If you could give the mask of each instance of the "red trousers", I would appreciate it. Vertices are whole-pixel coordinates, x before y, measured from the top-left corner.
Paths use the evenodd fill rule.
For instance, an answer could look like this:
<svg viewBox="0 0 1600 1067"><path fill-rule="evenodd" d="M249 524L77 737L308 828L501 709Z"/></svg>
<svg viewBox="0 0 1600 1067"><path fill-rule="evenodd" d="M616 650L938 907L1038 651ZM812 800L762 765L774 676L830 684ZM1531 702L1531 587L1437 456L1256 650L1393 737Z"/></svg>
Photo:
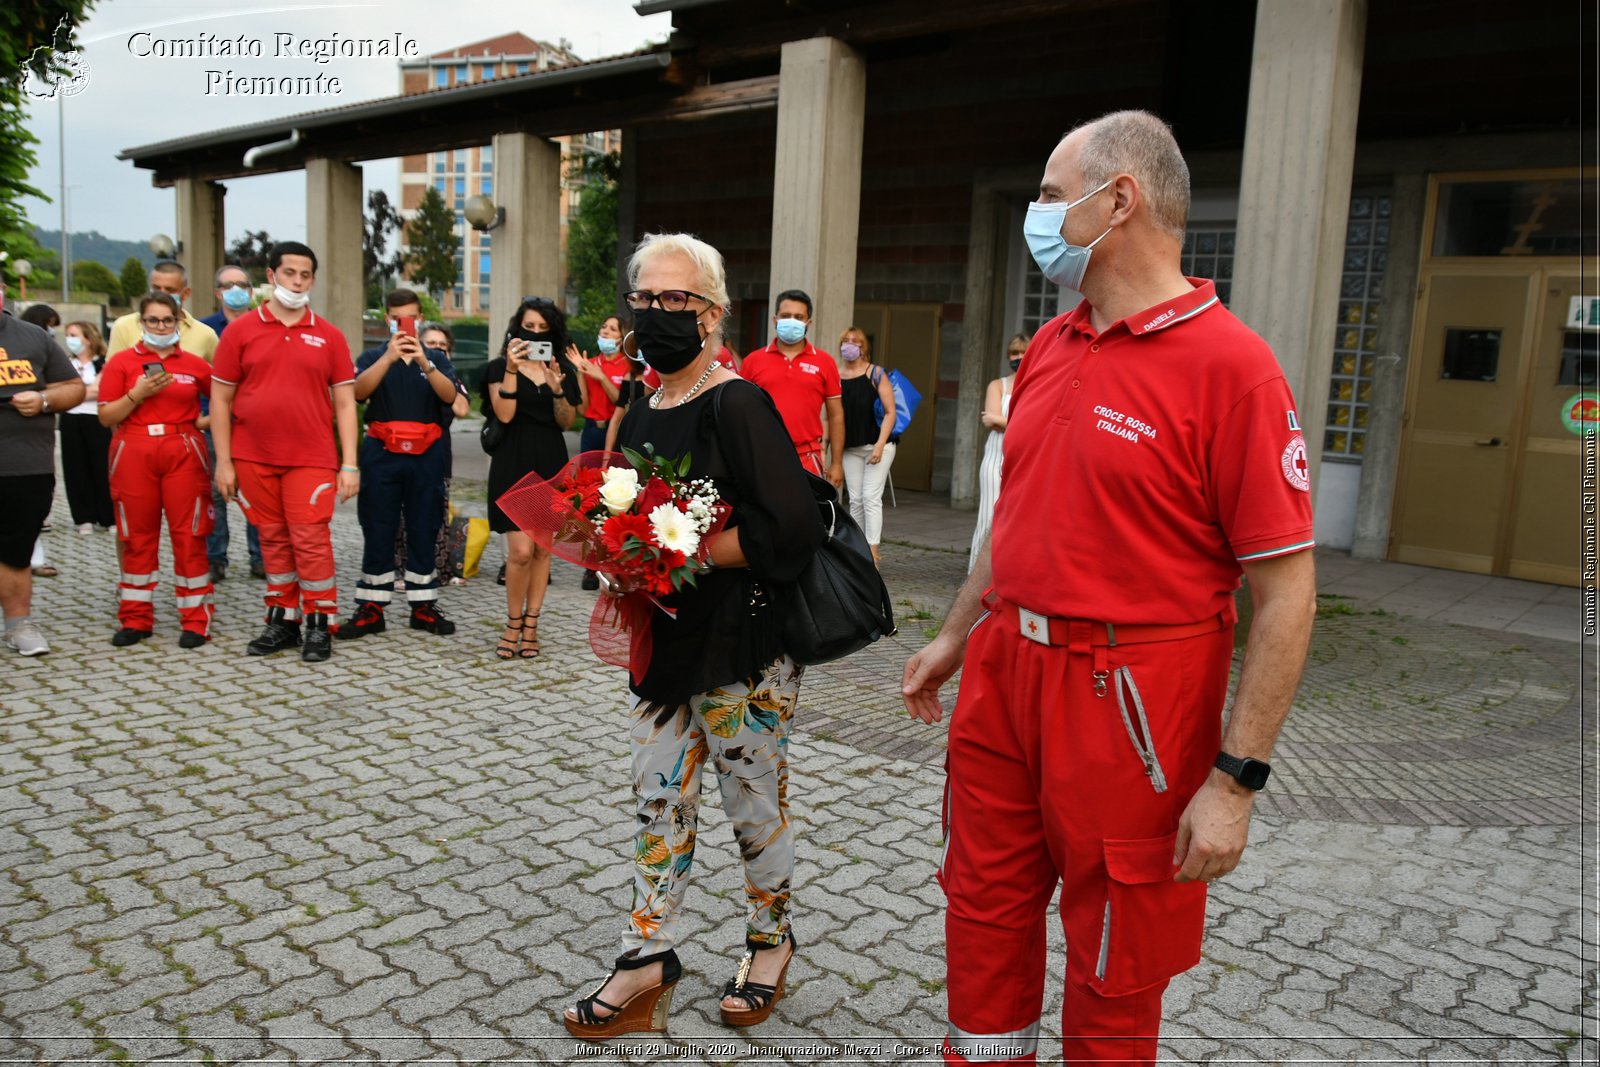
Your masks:
<svg viewBox="0 0 1600 1067"><path fill-rule="evenodd" d="M1066 622L1048 645L1026 638L1016 606L999 604L973 628L965 658L959 698L950 723L944 854L938 876L947 896L947 986L950 1029L945 1050L946 1062L1035 1062L1045 976L1046 910L1058 882L1067 947L1062 1056L1070 1062L1155 1062L1162 994L1170 978L1199 960L1206 896L1204 883L1174 883L1173 843L1180 815L1209 772L1218 749L1232 648L1232 620L1219 620L1215 631L1179 640L1108 643L1103 627Z"/></svg>
<svg viewBox="0 0 1600 1067"><path fill-rule="evenodd" d="M258 530L267 583L266 606L283 608L287 619L298 620L303 613L337 614L336 573L329 526L337 500L336 473L326 468L284 467L248 461L235 461L239 501L249 522Z"/></svg>
<svg viewBox="0 0 1600 1067"><path fill-rule="evenodd" d="M213 591L205 544L215 522L206 447L200 434L190 426L161 425L162 434L152 437L147 426L119 429L110 447L109 478L119 537L122 542L118 618L122 627L148 631L154 628L153 598L159 574L159 540L163 511L166 517L173 553L176 598L182 628L208 635L213 613Z"/></svg>

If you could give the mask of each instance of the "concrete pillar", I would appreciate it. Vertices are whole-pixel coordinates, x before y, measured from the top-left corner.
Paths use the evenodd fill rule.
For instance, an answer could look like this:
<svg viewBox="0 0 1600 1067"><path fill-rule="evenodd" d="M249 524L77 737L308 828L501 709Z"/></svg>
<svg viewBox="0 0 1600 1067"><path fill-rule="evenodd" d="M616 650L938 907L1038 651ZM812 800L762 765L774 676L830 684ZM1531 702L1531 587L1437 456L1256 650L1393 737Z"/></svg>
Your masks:
<svg viewBox="0 0 1600 1067"><path fill-rule="evenodd" d="M561 156L558 144L536 135L514 132L494 135L494 201L506 211L505 223L493 231L488 343L491 359L498 354L505 326L524 295L544 296L561 306L564 298L558 286L561 272L560 239Z"/></svg>
<svg viewBox="0 0 1600 1067"><path fill-rule="evenodd" d="M1232 310L1269 341L1296 397L1314 480L1322 450L1352 174L1367 7L1367 0L1262 0L1258 2L1241 179Z"/></svg>
<svg viewBox="0 0 1600 1067"><path fill-rule="evenodd" d="M187 309L198 318L219 311L214 293L215 272L224 264L224 197L227 189L218 182L185 178L176 180L177 208L177 240L183 248L178 257L188 270L193 295Z"/></svg>
<svg viewBox="0 0 1600 1067"><path fill-rule="evenodd" d="M968 263L961 337L961 354L951 477L951 506L958 509L975 510L979 500L978 474L986 431L980 419L988 381L995 377L1000 346L996 300L1004 295L1003 281L997 289L996 279L1005 279L1004 263L1007 208L1004 198L991 188L975 184L970 218Z"/></svg>
<svg viewBox="0 0 1600 1067"><path fill-rule="evenodd" d="M772 240L770 298L785 289L798 288L810 293L816 305L810 335L812 342L833 353L838 336L853 322L866 78L865 60L846 44L834 38L820 37L784 43L782 47L779 81Z"/></svg>
<svg viewBox="0 0 1600 1067"><path fill-rule="evenodd" d="M313 310L344 332L353 356L362 350L362 317L365 301L365 284L363 250L363 182L361 168L341 161L314 158L307 161L307 244L315 253L319 262L312 302Z"/></svg>
<svg viewBox="0 0 1600 1067"><path fill-rule="evenodd" d="M1351 553L1354 558L1387 559L1399 458L1414 311L1416 307L1420 252L1427 191L1425 174L1397 174L1392 191L1388 251L1377 341L1377 351L1356 511L1355 533Z"/></svg>

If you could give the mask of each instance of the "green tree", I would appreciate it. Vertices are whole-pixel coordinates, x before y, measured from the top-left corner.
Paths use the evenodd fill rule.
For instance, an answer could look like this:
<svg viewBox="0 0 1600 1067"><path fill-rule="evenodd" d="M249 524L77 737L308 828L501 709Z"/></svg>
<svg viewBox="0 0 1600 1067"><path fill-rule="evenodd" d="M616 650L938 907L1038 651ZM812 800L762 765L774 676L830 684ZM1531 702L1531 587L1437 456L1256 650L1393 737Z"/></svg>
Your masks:
<svg viewBox="0 0 1600 1067"><path fill-rule="evenodd" d="M98 261L80 260L73 263L73 287L75 291L104 292L112 304L123 304L125 297L119 277L106 266Z"/></svg>
<svg viewBox="0 0 1600 1067"><path fill-rule="evenodd" d="M568 320L572 332L595 332L606 317L617 312L617 277L616 268L618 189L621 157L615 152L602 155L585 153L569 163L568 178L574 188L580 190L577 206L569 218L566 263L569 283L578 295L578 312Z"/></svg>
<svg viewBox="0 0 1600 1067"><path fill-rule="evenodd" d="M437 190L430 187L425 194L417 212L407 229L408 247L404 261L409 270L410 279L421 286L437 299L443 291L453 288L459 276L455 258L461 246L454 216Z"/></svg>
<svg viewBox="0 0 1600 1067"><path fill-rule="evenodd" d="M404 254L398 248L391 254L388 250L390 236L402 230L404 220L383 190L374 190L369 193L367 204L369 210L363 220L363 253L367 300L367 307L381 306L386 281L401 271L404 265Z"/></svg>
<svg viewBox="0 0 1600 1067"><path fill-rule="evenodd" d="M51 83L68 73L61 56L75 49L74 32L96 0L9 0L0 6L0 248L12 258L37 258L39 250L22 215L20 203L24 196L48 197L28 182L28 173L37 160L32 146L39 142L24 126L24 101L27 96L46 97L54 92Z"/></svg>
<svg viewBox="0 0 1600 1067"><path fill-rule="evenodd" d="M136 257L130 256L124 261L119 276L123 300L131 301L148 290L148 273L142 262Z"/></svg>
<svg viewBox="0 0 1600 1067"><path fill-rule="evenodd" d="M225 249L225 261L236 264L245 269L254 284L262 284L265 280L267 260L273 241L267 231L247 231Z"/></svg>

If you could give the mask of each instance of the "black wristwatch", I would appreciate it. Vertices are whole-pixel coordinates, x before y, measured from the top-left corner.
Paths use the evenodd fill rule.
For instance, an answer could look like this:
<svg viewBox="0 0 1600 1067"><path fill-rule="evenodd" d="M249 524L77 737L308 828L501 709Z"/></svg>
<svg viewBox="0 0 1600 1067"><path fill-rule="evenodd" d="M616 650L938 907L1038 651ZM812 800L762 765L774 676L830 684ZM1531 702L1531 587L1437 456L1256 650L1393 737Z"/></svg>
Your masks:
<svg viewBox="0 0 1600 1067"><path fill-rule="evenodd" d="M1247 757L1242 758L1233 756L1225 752L1219 752L1214 766L1235 779L1243 786L1254 791L1260 791L1266 784L1271 772L1270 764Z"/></svg>

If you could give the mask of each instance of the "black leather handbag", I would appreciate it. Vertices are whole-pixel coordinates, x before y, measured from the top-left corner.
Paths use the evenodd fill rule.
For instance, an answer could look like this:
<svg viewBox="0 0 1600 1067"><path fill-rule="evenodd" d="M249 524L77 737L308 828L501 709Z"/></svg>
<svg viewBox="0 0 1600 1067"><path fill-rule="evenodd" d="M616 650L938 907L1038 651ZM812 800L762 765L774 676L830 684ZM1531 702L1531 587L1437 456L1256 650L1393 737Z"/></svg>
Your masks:
<svg viewBox="0 0 1600 1067"><path fill-rule="evenodd" d="M795 662L805 665L824 663L848 656L884 636L892 636L896 630L889 593L875 564L863 531L839 501L835 488L827 481L807 471L808 482L815 497L824 537L812 560L794 582L778 588L784 650Z"/></svg>
<svg viewBox="0 0 1600 1067"><path fill-rule="evenodd" d="M491 454L496 451L503 441L506 433L506 424L498 419L491 411L485 414L484 423L480 430L480 445L485 454Z"/></svg>

